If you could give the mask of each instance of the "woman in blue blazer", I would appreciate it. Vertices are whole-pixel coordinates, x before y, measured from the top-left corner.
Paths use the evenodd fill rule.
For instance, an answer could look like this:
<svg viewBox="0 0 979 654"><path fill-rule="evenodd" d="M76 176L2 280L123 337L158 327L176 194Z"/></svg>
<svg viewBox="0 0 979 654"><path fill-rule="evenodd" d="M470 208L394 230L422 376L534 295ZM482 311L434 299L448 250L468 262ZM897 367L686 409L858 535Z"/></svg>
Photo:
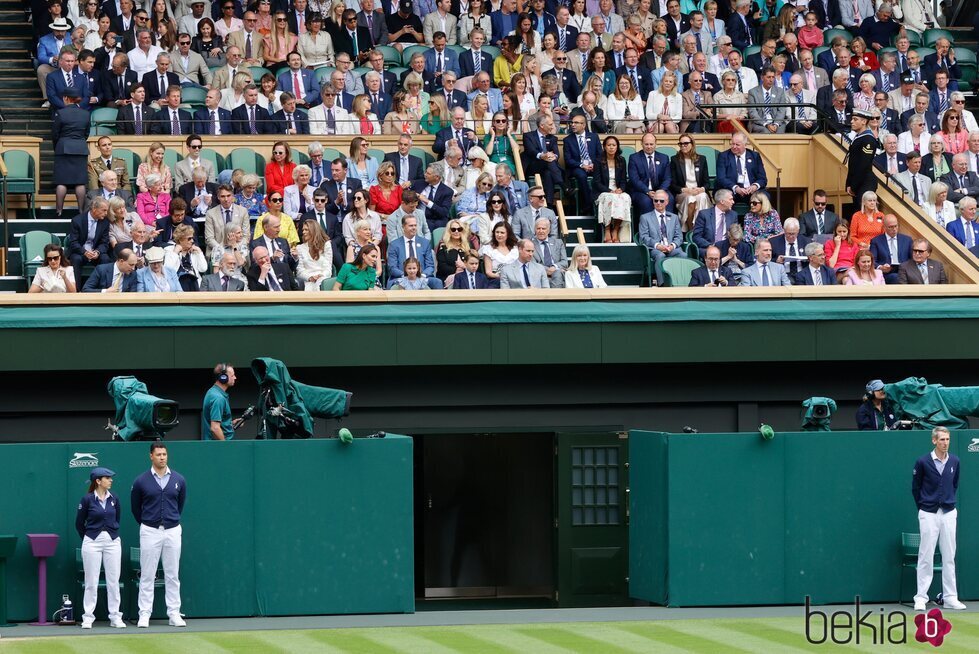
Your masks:
<svg viewBox="0 0 979 654"><path fill-rule="evenodd" d="M91 629L95 619L94 612L97 601L98 584L102 566L105 568L108 613L110 625L115 628L126 628L120 609L120 592L119 583L122 548L119 532L121 509L118 499L110 491L115 473L108 468L96 467L91 471L88 492L79 502L75 525L82 542L81 549L85 581L83 603L82 629Z"/></svg>
<svg viewBox="0 0 979 654"><path fill-rule="evenodd" d="M616 80L614 71L609 66L609 60L607 55L602 48L596 47L589 54L586 69L583 73L582 80L582 88L586 89L589 78L594 75L602 76L603 81L602 92L604 96L608 96L615 91Z"/></svg>

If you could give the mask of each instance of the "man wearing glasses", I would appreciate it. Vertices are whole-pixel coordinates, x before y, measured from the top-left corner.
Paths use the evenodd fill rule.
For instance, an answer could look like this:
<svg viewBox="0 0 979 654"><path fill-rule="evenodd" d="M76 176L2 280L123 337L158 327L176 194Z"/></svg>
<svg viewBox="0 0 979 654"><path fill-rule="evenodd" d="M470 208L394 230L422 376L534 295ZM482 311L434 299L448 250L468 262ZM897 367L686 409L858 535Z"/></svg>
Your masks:
<svg viewBox="0 0 979 654"><path fill-rule="evenodd" d="M366 61L372 46L370 33L367 28L358 26L357 13L352 9L346 9L342 15L342 22L335 39L335 50L337 54L342 52L357 60L358 65Z"/></svg>
<svg viewBox="0 0 979 654"><path fill-rule="evenodd" d="M898 273L898 284L923 284L927 285L948 283L942 262L931 260L932 247L926 239L920 238L913 241L912 248L912 258L899 266Z"/></svg>
<svg viewBox="0 0 979 654"><path fill-rule="evenodd" d="M484 70L474 76L474 85L475 89L468 94L469 105L472 106L473 101L477 95L482 94L487 96L491 113L503 111L503 99L501 91L496 88L491 88L491 79L489 73Z"/></svg>
<svg viewBox="0 0 979 654"><path fill-rule="evenodd" d="M127 54L130 62L130 67L142 81L143 74L152 71L157 67L157 56L164 51L152 43L153 37L151 31L145 28L141 28L136 33L137 46L129 50Z"/></svg>
<svg viewBox="0 0 979 654"><path fill-rule="evenodd" d="M310 134L317 135L341 135L346 134L353 135L355 131L355 122L350 120L348 112L342 107L337 104L337 93L333 86L323 86L321 93L322 103L311 108L308 113L308 118Z"/></svg>
<svg viewBox="0 0 979 654"><path fill-rule="evenodd" d="M396 173L395 182L405 189L409 188L411 184L423 178L424 167L421 158L409 153L413 143L412 137L407 134L401 134L398 140L398 151L385 154L384 161L393 163Z"/></svg>
<svg viewBox="0 0 979 654"><path fill-rule="evenodd" d="M318 187L313 193L313 199L312 208L302 215L300 225L307 220L315 220L323 229L331 243L333 256L334 269L338 270L345 262L340 252L343 248L343 241L340 218L337 214L328 211L327 206L330 201L326 190Z"/></svg>
<svg viewBox="0 0 979 654"><path fill-rule="evenodd" d="M576 75L571 71L567 69L568 61L568 56L564 52L558 51L553 58L554 68L542 74L542 78L551 77L555 77L558 82L558 88L562 90L566 98L578 98L580 94L581 88Z"/></svg>
<svg viewBox="0 0 979 654"><path fill-rule="evenodd" d="M821 189L816 189L813 194L812 203L813 208L801 214L799 218L801 225L801 234L810 238L820 234L830 235L834 233L836 226L839 222L839 217L833 212L827 209L827 193Z"/></svg>
<svg viewBox="0 0 979 654"><path fill-rule="evenodd" d="M799 134L813 134L819 128L816 119L816 111L814 107L804 105L816 105L816 92L804 88L803 78L801 74L795 73L790 76L789 87L786 91L786 101L792 104L803 105L797 108L788 109L789 122L787 130Z"/></svg>
<svg viewBox="0 0 979 654"><path fill-rule="evenodd" d="M233 46L229 46L226 50L227 64L215 72L212 77L211 88L219 90L230 89L235 75L238 71L243 59L240 48Z"/></svg>
<svg viewBox="0 0 979 654"><path fill-rule="evenodd" d="M653 210L641 215L639 229L640 240L648 249L655 267L658 287L664 285L664 276L658 262L669 257L687 258L681 247L683 237L679 217L667 210L670 195L664 190L657 190L653 195L652 202Z"/></svg>
<svg viewBox="0 0 979 654"><path fill-rule="evenodd" d="M185 8L181 5L185 4L186 0L182 0L178 4L174 15L180 17L178 27L179 32L196 35L198 31L199 22L204 18L205 8L208 3L204 0L190 0L191 13L185 13Z"/></svg>
<svg viewBox="0 0 979 654"><path fill-rule="evenodd" d="M210 85L212 78L212 74L202 56L190 49L191 37L189 33L180 33L178 37L178 48L173 54L171 60L171 68L178 78L181 85L186 86L205 87Z"/></svg>
<svg viewBox="0 0 979 654"><path fill-rule="evenodd" d="M262 36L256 29L258 20L255 12L249 11L244 14L244 29L229 33L226 40L226 48L237 47L243 56L243 62L245 66L262 66L264 62L264 42ZM229 67L231 61L229 56Z"/></svg>
<svg viewBox="0 0 979 654"><path fill-rule="evenodd" d="M201 137L196 134L192 134L186 138L187 156L176 164L174 171L174 187L179 189L184 184L192 180L194 170L201 168L207 173L207 181L212 183L216 181L213 161L200 157L203 146Z"/></svg>
<svg viewBox="0 0 979 654"><path fill-rule="evenodd" d="M528 197L530 204L517 210L511 217L511 223L515 236L519 239L524 238L531 239L535 236L537 220L546 219L550 222L549 236L556 238L558 234L557 225L557 217L555 213L546 207L546 194L540 187L534 187L529 192Z"/></svg>

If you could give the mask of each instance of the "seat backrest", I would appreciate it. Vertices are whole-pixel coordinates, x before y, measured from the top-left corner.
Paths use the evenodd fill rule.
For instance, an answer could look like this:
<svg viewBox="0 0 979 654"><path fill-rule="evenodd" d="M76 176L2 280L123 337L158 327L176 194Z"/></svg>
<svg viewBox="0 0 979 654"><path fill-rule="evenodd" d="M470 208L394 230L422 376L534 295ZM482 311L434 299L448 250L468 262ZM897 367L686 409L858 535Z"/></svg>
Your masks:
<svg viewBox="0 0 979 654"><path fill-rule="evenodd" d="M336 277L330 277L322 280L321 282L320 291L332 291L337 279Z"/></svg>
<svg viewBox="0 0 979 654"><path fill-rule="evenodd" d="M230 152L227 160L229 168L236 169L241 169L246 173L264 175L264 169L259 171L257 161L257 153L253 150L246 148L236 148Z"/></svg>
<svg viewBox="0 0 979 654"><path fill-rule="evenodd" d="M335 69L334 67L320 67L322 68L317 68L314 74L317 82L322 84L321 82L325 79L328 81Z"/></svg>
<svg viewBox="0 0 979 654"><path fill-rule="evenodd" d="M25 265L34 261L35 258L40 257L43 259L43 250L46 245L53 243L60 245L61 242L59 238L46 231L37 230L28 232L22 235L19 240L19 244L22 261Z"/></svg>
<svg viewBox="0 0 979 654"><path fill-rule="evenodd" d="M180 160L183 158L181 154L174 149L165 149L164 162L170 169L172 171Z"/></svg>
<svg viewBox="0 0 979 654"><path fill-rule="evenodd" d="M433 250L437 249L439 244L443 239L446 228L444 227L439 227L432 231L432 243L431 243Z"/></svg>
<svg viewBox="0 0 979 654"><path fill-rule="evenodd" d="M663 260L662 265L666 286L671 286L676 287L689 285L693 270L701 267L700 262L693 259L687 258L672 257Z"/></svg>
<svg viewBox="0 0 979 654"><path fill-rule="evenodd" d="M116 124L118 109L109 107L102 107L94 110L91 115L90 122L92 128L91 133L96 136L105 135L114 135L117 133Z"/></svg>
<svg viewBox="0 0 979 654"><path fill-rule="evenodd" d="M219 153L214 150L209 148L201 149L200 157L203 159L211 162L214 166L215 176L224 169L224 158Z"/></svg>
<svg viewBox="0 0 979 654"><path fill-rule="evenodd" d="M412 45L405 48L402 52L402 64L406 67L410 67L410 61L412 56L416 53L424 53L428 49L427 46L421 45Z"/></svg>
<svg viewBox="0 0 979 654"><path fill-rule="evenodd" d="M2 156L8 172L8 178L12 179L17 178L34 178L34 161L32 155L26 151L17 149L4 151Z"/></svg>
<svg viewBox="0 0 979 654"><path fill-rule="evenodd" d="M917 558L920 541L920 534L903 532L901 535L901 543L903 556L906 558L912 557Z"/></svg>
<svg viewBox="0 0 979 654"><path fill-rule="evenodd" d="M954 35L948 30L938 28L926 29L922 36L922 41L925 46L933 46L940 38L946 38L954 46Z"/></svg>

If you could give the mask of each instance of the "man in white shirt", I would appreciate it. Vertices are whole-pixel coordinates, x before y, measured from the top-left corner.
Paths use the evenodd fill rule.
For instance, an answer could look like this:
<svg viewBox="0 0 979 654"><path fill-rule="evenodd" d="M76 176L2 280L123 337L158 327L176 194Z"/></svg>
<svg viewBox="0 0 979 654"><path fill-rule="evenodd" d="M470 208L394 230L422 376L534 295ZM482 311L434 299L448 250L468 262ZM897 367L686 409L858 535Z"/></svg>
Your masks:
<svg viewBox="0 0 979 654"><path fill-rule="evenodd" d="M163 52L162 48L152 44L152 33L147 29L142 29L137 32L137 47L128 52L129 64L130 69L137 73L140 81L144 73L155 70L157 66L156 60L158 55Z"/></svg>
<svg viewBox="0 0 979 654"><path fill-rule="evenodd" d="M754 70L743 66L743 62L741 54L737 51L732 51L729 55L729 68L738 78L737 90L746 94L751 90L758 86L758 80L757 75Z"/></svg>

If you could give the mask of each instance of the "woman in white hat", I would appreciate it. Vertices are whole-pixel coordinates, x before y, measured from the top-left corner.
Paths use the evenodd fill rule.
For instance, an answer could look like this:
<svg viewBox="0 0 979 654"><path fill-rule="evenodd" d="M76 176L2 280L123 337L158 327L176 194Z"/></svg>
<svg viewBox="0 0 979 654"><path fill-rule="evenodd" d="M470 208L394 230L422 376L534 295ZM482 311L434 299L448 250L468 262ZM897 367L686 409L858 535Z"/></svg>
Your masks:
<svg viewBox="0 0 979 654"><path fill-rule="evenodd" d="M120 595L119 580L121 568L122 543L119 534L119 523L121 508L118 500L110 491L115 473L106 467L97 467L91 471L88 491L79 503L75 522L76 530L82 540L81 548L85 582L83 604L82 629L91 629L95 619L94 612L97 601L98 583L102 567L105 568L107 603L110 626L117 628L126 628L120 609Z"/></svg>
<svg viewBox="0 0 979 654"><path fill-rule="evenodd" d="M476 179L484 173L488 173L491 177L495 177L496 164L491 163L487 154L484 149L478 146L474 146L469 149L467 156L470 165L464 167L464 172L462 186L466 189L471 189L475 184Z"/></svg>
<svg viewBox="0 0 979 654"><path fill-rule="evenodd" d="M137 292L184 292L175 270L165 266L166 251L159 247L152 247L146 251L145 257L148 264L137 271Z"/></svg>

